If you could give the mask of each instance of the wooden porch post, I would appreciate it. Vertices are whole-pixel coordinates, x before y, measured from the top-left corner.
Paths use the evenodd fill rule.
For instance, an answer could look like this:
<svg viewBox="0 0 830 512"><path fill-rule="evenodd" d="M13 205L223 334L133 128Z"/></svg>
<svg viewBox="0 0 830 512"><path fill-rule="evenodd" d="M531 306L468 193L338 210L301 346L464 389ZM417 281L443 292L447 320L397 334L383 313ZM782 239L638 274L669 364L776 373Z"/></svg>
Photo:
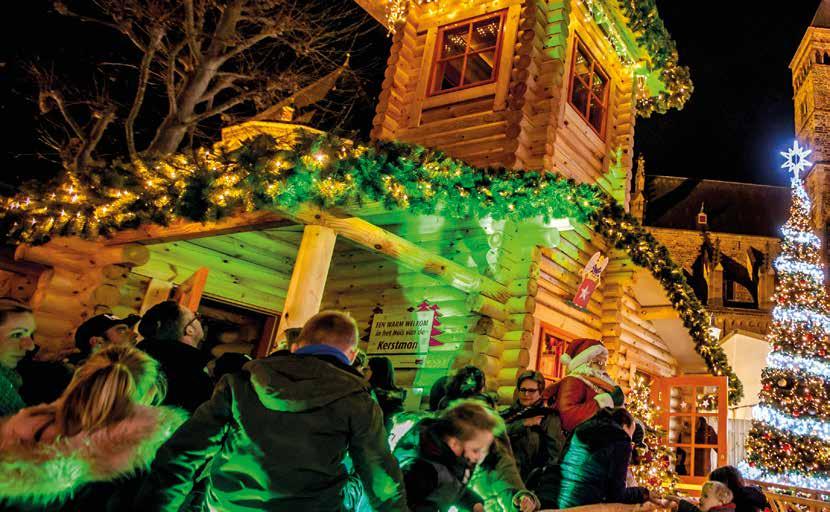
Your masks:
<svg viewBox="0 0 830 512"><path fill-rule="evenodd" d="M275 341L281 339L285 330L292 327L302 327L305 322L319 311L336 240L336 234L333 229L317 225L306 225L293 269L287 292L285 303L275 338L271 340L271 346L268 352L274 349Z"/></svg>

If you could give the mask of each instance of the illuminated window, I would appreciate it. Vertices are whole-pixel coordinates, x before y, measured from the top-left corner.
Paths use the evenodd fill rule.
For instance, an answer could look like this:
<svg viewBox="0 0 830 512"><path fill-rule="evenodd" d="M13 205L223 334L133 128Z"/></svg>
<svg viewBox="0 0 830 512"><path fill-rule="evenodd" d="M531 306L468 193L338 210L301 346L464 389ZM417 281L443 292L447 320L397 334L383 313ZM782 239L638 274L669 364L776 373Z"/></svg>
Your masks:
<svg viewBox="0 0 830 512"><path fill-rule="evenodd" d="M604 137L605 122L608 107L609 89L609 80L608 76L589 52L583 43L577 37L572 62L569 98L569 102L585 121L593 127L600 137Z"/></svg>
<svg viewBox="0 0 830 512"><path fill-rule="evenodd" d="M564 368L561 361L561 357L567 347L568 341L544 328L541 332L541 338L539 346L538 369L545 377L547 381L552 382L561 379L564 375Z"/></svg>
<svg viewBox="0 0 830 512"><path fill-rule="evenodd" d="M469 20L440 28L436 39L437 45L433 67L430 94L437 94L495 82L498 73L497 65L501 43L505 11Z"/></svg>

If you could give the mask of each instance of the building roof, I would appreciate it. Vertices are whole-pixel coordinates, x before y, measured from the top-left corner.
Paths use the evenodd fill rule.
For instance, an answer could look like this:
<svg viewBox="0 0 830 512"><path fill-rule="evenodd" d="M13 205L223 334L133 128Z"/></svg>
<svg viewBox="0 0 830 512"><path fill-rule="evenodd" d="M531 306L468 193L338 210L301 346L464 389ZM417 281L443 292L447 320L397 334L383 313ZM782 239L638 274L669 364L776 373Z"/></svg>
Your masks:
<svg viewBox="0 0 830 512"><path fill-rule="evenodd" d="M822 0L811 23L811 27L824 28L830 28L830 0Z"/></svg>
<svg viewBox="0 0 830 512"><path fill-rule="evenodd" d="M697 215L703 205L708 217L709 230L715 232L774 237L780 237L780 228L787 220L791 198L789 188L784 187L667 176L647 176L645 188L645 226L697 230Z"/></svg>

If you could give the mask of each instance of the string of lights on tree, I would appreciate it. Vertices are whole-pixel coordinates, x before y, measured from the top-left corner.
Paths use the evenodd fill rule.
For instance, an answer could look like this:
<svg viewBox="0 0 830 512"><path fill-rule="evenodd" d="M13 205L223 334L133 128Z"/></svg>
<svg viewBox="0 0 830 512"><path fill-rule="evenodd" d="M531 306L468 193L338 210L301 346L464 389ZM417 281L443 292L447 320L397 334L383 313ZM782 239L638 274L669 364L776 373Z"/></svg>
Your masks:
<svg viewBox="0 0 830 512"><path fill-rule="evenodd" d="M800 147L797 140L791 149L781 154L785 159L783 167L793 174L791 184L793 198L789 218L783 229L782 252L775 262L778 280L774 297L773 321L768 335L771 351L762 374L762 389L759 396L760 402L753 412L754 422L747 439L747 460L740 465L745 477L772 483L830 491L830 360L828 356L830 325L819 239L811 230L810 211L811 205L800 174L812 165L807 159L810 150Z"/></svg>
<svg viewBox="0 0 830 512"><path fill-rule="evenodd" d="M144 162L112 164L105 172L67 173L55 182L26 184L18 195L6 199L0 214L3 228L12 242L43 243L53 236L76 236L92 239L149 223L167 225L176 220L214 221L235 213L274 209L287 211L309 202L325 208L379 202L389 209L407 209L414 214L437 214L449 219L483 218L489 216L495 219L569 218L576 223L588 223L620 249L625 249L636 264L649 269L662 285L712 373L729 376L730 402L737 403L743 394L742 385L730 367L725 354L709 332L710 318L665 248L616 202L597 186L577 183L552 173L505 169L481 169L422 147L393 142L377 142L371 145L357 145L330 135L299 138L292 147L261 135L232 152L205 149Z"/></svg>
<svg viewBox="0 0 830 512"><path fill-rule="evenodd" d="M638 377L626 398L626 406L630 413L645 426L645 435L644 440L645 448L637 447L640 463L630 466L635 479L639 485L647 488L658 495L668 495L675 494L679 479L676 472L675 456L673 451L664 443L666 432L658 424L658 419L661 413L660 408L653 403L651 399L649 384L642 377Z"/></svg>

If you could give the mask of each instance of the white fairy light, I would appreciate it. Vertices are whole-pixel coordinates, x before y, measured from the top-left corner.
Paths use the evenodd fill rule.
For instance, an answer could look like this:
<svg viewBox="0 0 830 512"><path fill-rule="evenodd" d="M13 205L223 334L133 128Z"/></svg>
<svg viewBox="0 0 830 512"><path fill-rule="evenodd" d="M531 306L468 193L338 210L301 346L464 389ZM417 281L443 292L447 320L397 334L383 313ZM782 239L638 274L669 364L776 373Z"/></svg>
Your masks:
<svg viewBox="0 0 830 512"><path fill-rule="evenodd" d="M826 332L830 332L830 318L823 314L801 308L791 307L782 307L775 307L772 314L774 320L780 322L799 323L806 324L807 328L820 327Z"/></svg>
<svg viewBox="0 0 830 512"><path fill-rule="evenodd" d="M802 244L817 247L815 248L820 248L821 242L818 236L811 232L807 231L801 231L786 227L781 229L783 236L791 241Z"/></svg>
<svg viewBox="0 0 830 512"><path fill-rule="evenodd" d="M800 273L808 276L815 281L821 283L824 279L824 273L822 268L820 265L807 263L802 261L796 261L790 260L786 255L782 255L775 259L774 266L779 273Z"/></svg>
<svg viewBox="0 0 830 512"><path fill-rule="evenodd" d="M783 370L801 371L819 377L830 379L830 363L817 360L789 354L782 352L771 352L767 357L766 363L768 368Z"/></svg>
<svg viewBox="0 0 830 512"><path fill-rule="evenodd" d="M823 421L810 418L797 418L783 413L770 407L763 405L758 405L753 410L753 418L758 421L764 422L777 430L799 436L808 436L816 438L826 442L830 442L830 422Z"/></svg>
<svg viewBox="0 0 830 512"><path fill-rule="evenodd" d="M807 476L803 474L794 472L784 473L770 473L760 468L751 466L746 461L742 461L737 465L743 477L751 480L768 482L774 484L826 491L830 491L830 479L813 476Z"/></svg>

